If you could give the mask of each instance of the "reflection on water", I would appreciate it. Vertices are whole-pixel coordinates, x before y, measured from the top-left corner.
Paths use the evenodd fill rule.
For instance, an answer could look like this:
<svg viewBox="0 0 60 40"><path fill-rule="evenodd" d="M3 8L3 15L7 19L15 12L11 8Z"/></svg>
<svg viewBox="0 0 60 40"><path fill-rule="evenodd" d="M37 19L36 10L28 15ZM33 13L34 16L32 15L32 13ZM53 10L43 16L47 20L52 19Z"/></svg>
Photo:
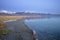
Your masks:
<svg viewBox="0 0 60 40"><path fill-rule="evenodd" d="M37 36L39 40L60 40L60 18L45 18L41 19L31 19L29 20L27 19L24 21L26 25L28 25L29 28L36 31L37 32Z"/></svg>

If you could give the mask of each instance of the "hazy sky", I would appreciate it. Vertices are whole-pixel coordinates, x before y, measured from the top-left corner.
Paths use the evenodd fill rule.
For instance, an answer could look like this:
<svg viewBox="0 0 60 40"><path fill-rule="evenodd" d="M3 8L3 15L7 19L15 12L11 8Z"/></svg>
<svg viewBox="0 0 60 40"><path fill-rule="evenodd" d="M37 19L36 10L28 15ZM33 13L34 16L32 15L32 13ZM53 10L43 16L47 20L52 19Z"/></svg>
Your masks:
<svg viewBox="0 0 60 40"><path fill-rule="evenodd" d="M60 13L60 0L0 0L0 10L6 10L19 12L17 11L31 11L41 12L45 13L43 12L48 13Z"/></svg>

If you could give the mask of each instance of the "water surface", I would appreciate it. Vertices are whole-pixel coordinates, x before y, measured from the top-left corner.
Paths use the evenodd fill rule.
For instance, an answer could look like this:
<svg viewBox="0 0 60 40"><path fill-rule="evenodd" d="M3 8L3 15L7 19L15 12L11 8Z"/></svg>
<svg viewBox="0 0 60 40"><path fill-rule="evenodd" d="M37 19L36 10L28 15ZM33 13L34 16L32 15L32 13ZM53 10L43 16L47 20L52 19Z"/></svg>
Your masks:
<svg viewBox="0 0 60 40"><path fill-rule="evenodd" d="M24 21L27 26L31 29L36 31L37 32L37 36L39 40L60 40L60 18L43 18L41 19L28 19L30 20L27 19Z"/></svg>

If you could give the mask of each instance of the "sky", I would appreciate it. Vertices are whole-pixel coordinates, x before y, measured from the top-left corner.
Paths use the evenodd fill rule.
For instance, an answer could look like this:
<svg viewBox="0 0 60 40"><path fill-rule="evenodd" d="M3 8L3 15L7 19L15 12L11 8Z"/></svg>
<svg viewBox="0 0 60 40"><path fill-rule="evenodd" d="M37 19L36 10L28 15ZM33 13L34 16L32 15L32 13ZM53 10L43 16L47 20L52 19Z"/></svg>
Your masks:
<svg viewBox="0 0 60 40"><path fill-rule="evenodd" d="M0 10L5 10L18 12L21 11L32 11L44 13L60 13L60 0L0 0Z"/></svg>

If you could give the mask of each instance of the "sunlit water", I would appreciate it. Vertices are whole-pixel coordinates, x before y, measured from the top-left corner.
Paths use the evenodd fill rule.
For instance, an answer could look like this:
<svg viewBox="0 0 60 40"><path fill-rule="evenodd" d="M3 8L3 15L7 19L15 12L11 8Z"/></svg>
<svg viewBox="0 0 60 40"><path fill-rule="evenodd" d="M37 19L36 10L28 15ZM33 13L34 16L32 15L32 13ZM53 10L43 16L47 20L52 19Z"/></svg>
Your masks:
<svg viewBox="0 0 60 40"><path fill-rule="evenodd" d="M31 29L36 31L38 39L41 40L60 40L60 18L44 18L40 19L28 19L30 20L27 19L24 21L27 26Z"/></svg>

